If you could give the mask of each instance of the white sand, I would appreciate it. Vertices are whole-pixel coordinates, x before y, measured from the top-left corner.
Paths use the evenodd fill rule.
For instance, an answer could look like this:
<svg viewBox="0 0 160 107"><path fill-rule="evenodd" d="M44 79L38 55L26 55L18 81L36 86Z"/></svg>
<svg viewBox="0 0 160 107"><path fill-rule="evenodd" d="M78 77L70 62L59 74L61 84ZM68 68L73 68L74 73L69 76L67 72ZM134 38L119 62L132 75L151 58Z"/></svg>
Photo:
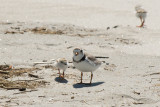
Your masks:
<svg viewBox="0 0 160 107"><path fill-rule="evenodd" d="M9 22L13 24L0 24L0 59L1 57L0 65L5 63L14 65L16 67L25 67L32 66L34 61L38 61L54 59L61 57L64 57L70 61L72 61L72 52L75 47L80 47L86 50L87 52L96 56L109 56L109 59L99 59L110 64L108 65L103 64L98 70L94 72L93 83L91 86L77 84L80 80L80 73L78 70L70 68L66 71L65 83L60 83L57 79L57 72L50 69L44 69L34 73L40 76L50 83L50 84L43 88L38 88L38 91L28 92L20 94L14 94L20 92L17 90L12 90L8 91L0 88L0 106L18 106L27 107L32 106L36 107L43 106L66 106L70 107L79 106L93 106L116 107L126 106L151 107L155 107L160 105L160 88L159 75L148 75L152 73L159 72L160 66L160 32L159 19L160 15L159 8L160 1L158 0L151 1L141 0L25 0L0 0L0 22ZM23 29L38 27L45 27L49 28L54 27L67 33L63 35L35 34L31 32L27 32L23 34L3 34L8 30L14 30L10 27L17 27L17 26ZM140 24L140 20L135 17L134 10L134 6L140 4L149 12L145 24L145 28L140 29L135 26ZM84 73L84 82L89 82L90 73ZM86 37L73 36L78 34L85 35L91 35ZM117 25L119 26L116 28L112 28ZM106 27L110 27L109 31ZM106 66L109 70L105 70ZM68 26L69 30L66 30ZM71 46L71 48L66 48Z"/></svg>

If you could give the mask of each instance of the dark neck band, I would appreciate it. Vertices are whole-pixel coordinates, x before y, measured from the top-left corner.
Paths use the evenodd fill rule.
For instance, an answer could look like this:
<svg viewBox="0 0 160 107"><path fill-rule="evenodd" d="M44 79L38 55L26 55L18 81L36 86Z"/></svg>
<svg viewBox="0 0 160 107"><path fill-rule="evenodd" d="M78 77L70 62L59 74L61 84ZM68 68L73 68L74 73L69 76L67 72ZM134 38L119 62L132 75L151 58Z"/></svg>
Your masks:
<svg viewBox="0 0 160 107"><path fill-rule="evenodd" d="M75 61L73 57L73 60L74 62L78 63L85 60L86 56L84 55L79 61Z"/></svg>

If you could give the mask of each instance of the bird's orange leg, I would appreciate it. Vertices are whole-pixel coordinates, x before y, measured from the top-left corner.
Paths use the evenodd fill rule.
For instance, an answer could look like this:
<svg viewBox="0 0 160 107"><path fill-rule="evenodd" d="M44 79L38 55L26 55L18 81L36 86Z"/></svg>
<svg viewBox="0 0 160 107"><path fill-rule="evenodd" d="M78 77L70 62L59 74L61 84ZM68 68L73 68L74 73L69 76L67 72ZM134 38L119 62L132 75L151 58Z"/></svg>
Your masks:
<svg viewBox="0 0 160 107"><path fill-rule="evenodd" d="M93 73L91 71L91 75L90 84L92 83Z"/></svg>
<svg viewBox="0 0 160 107"><path fill-rule="evenodd" d="M63 70L63 75L60 77L64 79L64 72Z"/></svg>
<svg viewBox="0 0 160 107"><path fill-rule="evenodd" d="M58 69L59 72L58 73L60 78L60 69Z"/></svg>
<svg viewBox="0 0 160 107"><path fill-rule="evenodd" d="M141 25L136 27L143 27L143 23L144 24L142 20L142 17L140 16Z"/></svg>
<svg viewBox="0 0 160 107"><path fill-rule="evenodd" d="M80 84L84 83L82 82L83 72L81 72L81 80Z"/></svg>
<svg viewBox="0 0 160 107"><path fill-rule="evenodd" d="M145 23L144 19L139 27L143 27L144 25L144 21Z"/></svg>
<svg viewBox="0 0 160 107"><path fill-rule="evenodd" d="M142 28L144 26L145 20L143 20L142 24Z"/></svg>
<svg viewBox="0 0 160 107"><path fill-rule="evenodd" d="M142 17L140 16L141 24L142 22Z"/></svg>

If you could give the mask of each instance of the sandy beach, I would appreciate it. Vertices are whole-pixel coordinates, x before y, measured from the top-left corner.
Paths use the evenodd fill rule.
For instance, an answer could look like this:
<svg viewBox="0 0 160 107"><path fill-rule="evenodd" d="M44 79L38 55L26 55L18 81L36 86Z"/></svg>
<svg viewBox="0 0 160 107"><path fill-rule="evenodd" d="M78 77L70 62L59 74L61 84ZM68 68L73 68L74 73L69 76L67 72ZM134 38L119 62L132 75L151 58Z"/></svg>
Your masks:
<svg viewBox="0 0 160 107"><path fill-rule="evenodd" d="M0 75L0 107L53 107L57 106L62 107L64 106L69 107L91 107L89 106L98 107L158 107L160 104L160 58L160 25L159 0L150 1L142 0L71 0L1 0L0 9L0 65L8 64L13 66L12 70L1 70ZM108 58L99 58L99 60L105 62L93 74L93 81L92 85L79 84L81 72L74 68L72 63L73 49L80 46L86 52L95 56L110 57ZM65 79L63 80L59 78L57 69L48 65L38 65L34 66L34 62L50 61L51 59L55 59L63 57L67 59L69 63L69 67L65 72ZM138 4L142 5L147 12L147 16L144 28L135 27L140 24L140 20L136 17L134 7ZM84 73L83 81L89 84L90 77L90 73ZM27 90L13 89L9 84L13 86L23 86Z"/></svg>

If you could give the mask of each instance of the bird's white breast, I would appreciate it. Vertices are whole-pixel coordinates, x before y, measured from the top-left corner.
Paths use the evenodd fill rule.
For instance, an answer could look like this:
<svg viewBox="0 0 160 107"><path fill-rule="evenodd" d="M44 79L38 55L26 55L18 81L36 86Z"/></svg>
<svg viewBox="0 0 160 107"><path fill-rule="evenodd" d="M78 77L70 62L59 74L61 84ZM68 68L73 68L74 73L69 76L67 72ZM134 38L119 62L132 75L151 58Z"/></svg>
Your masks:
<svg viewBox="0 0 160 107"><path fill-rule="evenodd" d="M97 65L93 63L90 63L86 60L79 62L78 63L73 61L74 66L79 70L83 72L92 72L96 70L100 65Z"/></svg>
<svg viewBox="0 0 160 107"><path fill-rule="evenodd" d="M60 69L64 70L65 71L67 67L68 66L61 63L58 63L56 62L55 66Z"/></svg>
<svg viewBox="0 0 160 107"><path fill-rule="evenodd" d="M144 20L146 17L146 13L136 13L136 17L140 18L141 16Z"/></svg>

